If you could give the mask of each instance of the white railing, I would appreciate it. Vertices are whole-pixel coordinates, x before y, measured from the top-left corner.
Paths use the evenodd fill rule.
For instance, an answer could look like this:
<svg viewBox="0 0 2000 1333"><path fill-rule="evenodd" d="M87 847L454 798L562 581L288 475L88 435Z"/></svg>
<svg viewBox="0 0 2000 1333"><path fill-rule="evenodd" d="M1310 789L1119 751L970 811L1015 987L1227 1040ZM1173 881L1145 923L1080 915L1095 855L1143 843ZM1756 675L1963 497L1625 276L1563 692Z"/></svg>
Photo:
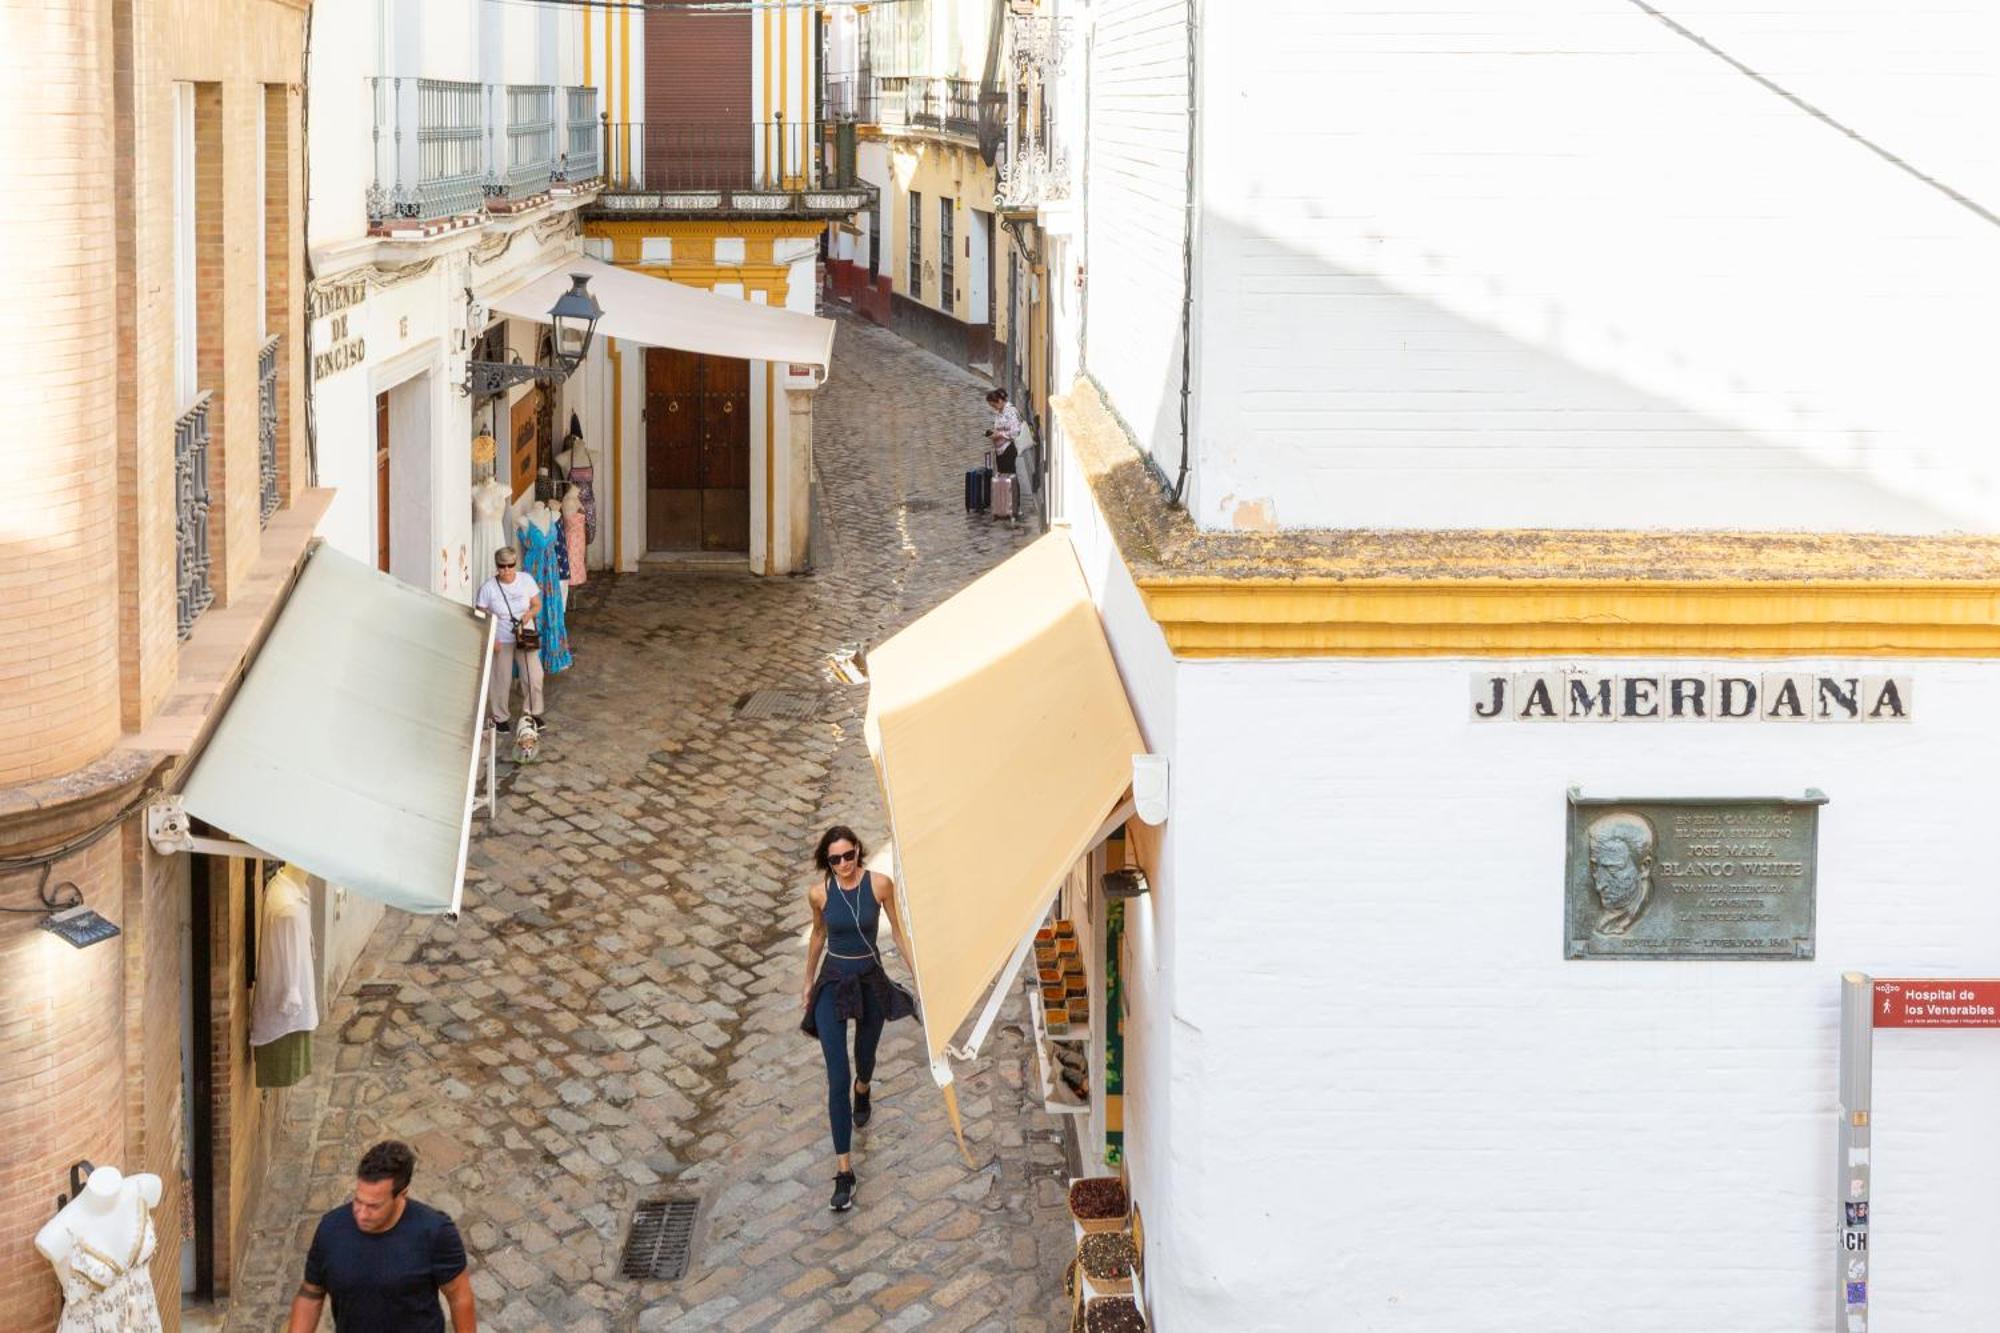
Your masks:
<svg viewBox="0 0 2000 1333"><path fill-rule="evenodd" d="M555 178L572 183L593 180L601 174L601 142L602 129L598 109L598 91L595 87L573 86L564 89L565 117L564 150L554 172Z"/></svg>
<svg viewBox="0 0 2000 1333"><path fill-rule="evenodd" d="M482 86L476 83L383 77L373 79L375 175L367 196L370 222L377 224L393 219L434 219L479 211L482 199L484 115Z"/></svg>
<svg viewBox="0 0 2000 1333"><path fill-rule="evenodd" d="M506 90L507 162L503 193L512 198L539 193L547 188L555 163L556 108L554 87L547 85L507 85Z"/></svg>

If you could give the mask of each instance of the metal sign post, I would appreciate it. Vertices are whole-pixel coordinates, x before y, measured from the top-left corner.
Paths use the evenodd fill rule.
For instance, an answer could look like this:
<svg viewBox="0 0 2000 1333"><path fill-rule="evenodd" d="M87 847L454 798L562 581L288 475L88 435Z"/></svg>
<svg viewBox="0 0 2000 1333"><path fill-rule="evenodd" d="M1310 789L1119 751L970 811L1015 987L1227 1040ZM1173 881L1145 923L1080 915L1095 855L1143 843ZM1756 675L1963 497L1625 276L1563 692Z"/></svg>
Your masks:
<svg viewBox="0 0 2000 1333"><path fill-rule="evenodd" d="M1836 1216L1834 1333L1867 1333L1871 1173L1870 1161L1873 1011L1874 987L1869 975L1849 972L1842 977L1837 1180L1842 1198L1836 1203Z"/></svg>
<svg viewBox="0 0 2000 1333"><path fill-rule="evenodd" d="M1867 1333L1870 1257L1869 1203L1872 1179L1870 1155L1872 1080L1872 1035L1875 1028L2000 1028L2000 979L1873 979L1864 973L1843 973L1842 990L1837 1181L1841 1184L1837 1212L1835 1333Z"/></svg>

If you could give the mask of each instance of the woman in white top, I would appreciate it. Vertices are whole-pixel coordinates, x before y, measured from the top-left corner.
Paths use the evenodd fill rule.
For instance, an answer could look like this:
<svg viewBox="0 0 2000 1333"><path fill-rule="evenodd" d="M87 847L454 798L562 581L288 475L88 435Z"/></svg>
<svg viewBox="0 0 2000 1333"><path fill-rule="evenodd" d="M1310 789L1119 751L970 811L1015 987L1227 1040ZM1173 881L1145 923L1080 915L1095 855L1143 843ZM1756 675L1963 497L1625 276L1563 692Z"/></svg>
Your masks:
<svg viewBox="0 0 2000 1333"><path fill-rule="evenodd" d="M538 646L521 645L522 630L532 638L540 608L540 589L535 579L520 569L519 551L509 544L495 552L495 573L479 588L474 605L496 617L496 633L488 693L489 715L495 727L503 733L511 730L512 681L517 667L523 684L525 712L534 719L538 730L542 724L544 675Z"/></svg>

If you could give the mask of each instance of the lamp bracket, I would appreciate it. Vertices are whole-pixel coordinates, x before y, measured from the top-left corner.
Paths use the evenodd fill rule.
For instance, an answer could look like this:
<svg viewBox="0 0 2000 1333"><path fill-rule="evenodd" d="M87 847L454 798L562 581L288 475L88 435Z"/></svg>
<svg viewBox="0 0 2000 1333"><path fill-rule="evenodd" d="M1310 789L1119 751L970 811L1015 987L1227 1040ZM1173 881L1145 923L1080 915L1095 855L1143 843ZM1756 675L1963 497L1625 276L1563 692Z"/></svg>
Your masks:
<svg viewBox="0 0 2000 1333"><path fill-rule="evenodd" d="M493 396L519 384L532 382L559 385L568 378L576 367L560 362L554 366L531 365L519 362L495 362L468 360L461 392L467 396L477 398Z"/></svg>

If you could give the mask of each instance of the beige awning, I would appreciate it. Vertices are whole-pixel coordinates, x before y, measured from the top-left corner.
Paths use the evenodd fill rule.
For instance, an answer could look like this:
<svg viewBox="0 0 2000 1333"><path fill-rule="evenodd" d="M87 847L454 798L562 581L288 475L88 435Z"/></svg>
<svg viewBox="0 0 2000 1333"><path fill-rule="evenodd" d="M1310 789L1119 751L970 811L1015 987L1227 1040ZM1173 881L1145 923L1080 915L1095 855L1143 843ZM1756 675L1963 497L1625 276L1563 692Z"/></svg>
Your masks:
<svg viewBox="0 0 2000 1333"><path fill-rule="evenodd" d="M869 653L866 734L883 789L895 843L900 895L934 1077L948 1085L947 1045L1044 912L1071 866L1094 842L1130 787L1133 755L1146 749L1068 535L1059 530L1037 541Z"/></svg>
<svg viewBox="0 0 2000 1333"><path fill-rule="evenodd" d="M414 913L457 913L461 902L493 622L469 607L396 580L323 544L312 547L280 615L182 789L186 811L229 835L337 885Z"/></svg>
<svg viewBox="0 0 2000 1333"><path fill-rule="evenodd" d="M584 275L603 312L597 330L598 336L711 355L813 366L824 372L830 363L835 324L829 319L709 292L658 275L575 256L488 303L499 314L546 323L555 300L571 288L570 274Z"/></svg>

